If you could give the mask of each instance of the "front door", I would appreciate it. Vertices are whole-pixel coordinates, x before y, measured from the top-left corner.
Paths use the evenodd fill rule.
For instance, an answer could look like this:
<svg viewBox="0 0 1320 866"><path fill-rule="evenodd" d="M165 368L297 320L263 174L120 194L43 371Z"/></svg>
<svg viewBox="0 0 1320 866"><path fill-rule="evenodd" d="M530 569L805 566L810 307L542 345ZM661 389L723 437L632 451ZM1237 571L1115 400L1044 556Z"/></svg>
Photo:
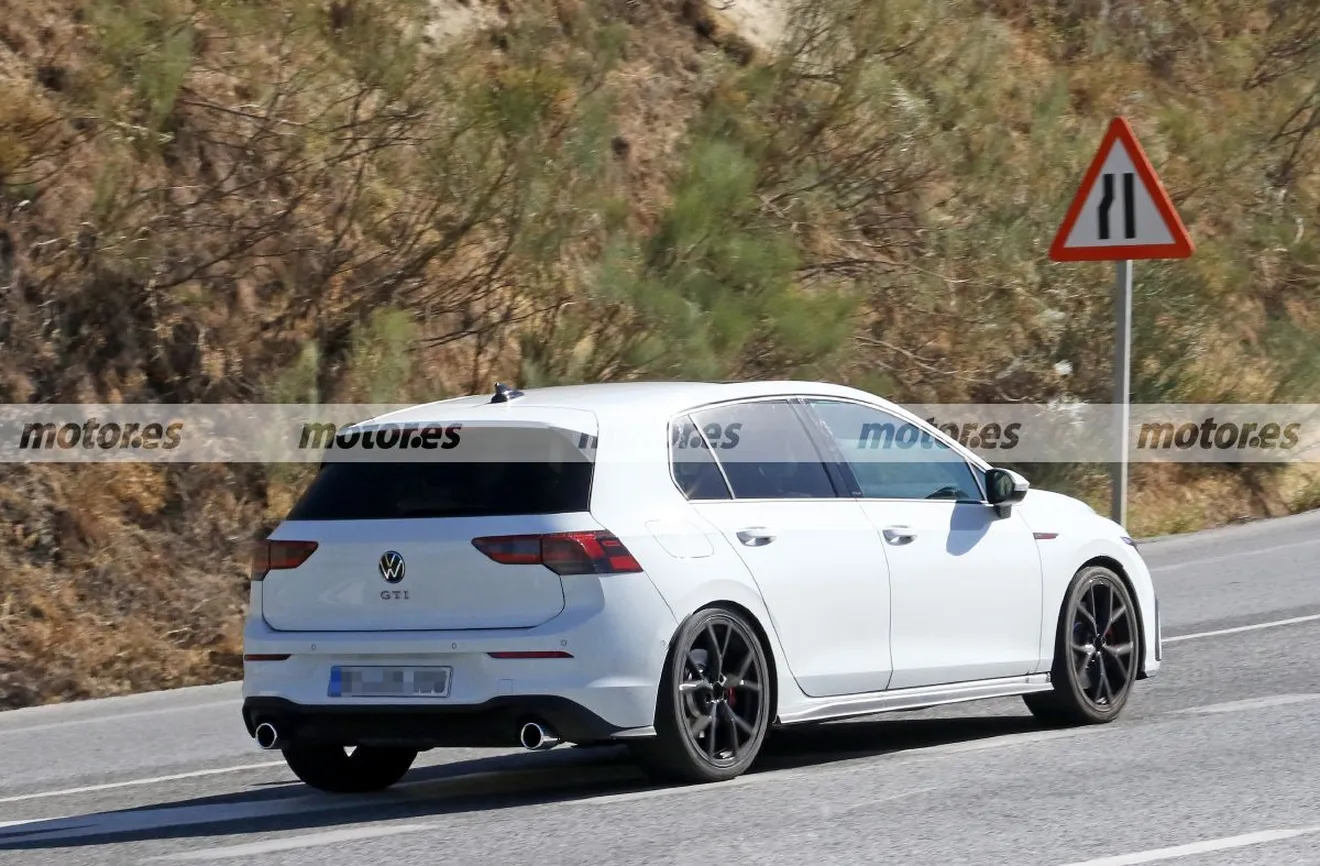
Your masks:
<svg viewBox="0 0 1320 866"><path fill-rule="evenodd" d="M853 476L853 491L883 544L890 571L892 689L1025 675L1037 667L1042 621L1042 570L1033 533L1015 510L1003 519L985 501L978 471L932 429L923 428L876 407L845 400L812 399L807 402Z"/></svg>

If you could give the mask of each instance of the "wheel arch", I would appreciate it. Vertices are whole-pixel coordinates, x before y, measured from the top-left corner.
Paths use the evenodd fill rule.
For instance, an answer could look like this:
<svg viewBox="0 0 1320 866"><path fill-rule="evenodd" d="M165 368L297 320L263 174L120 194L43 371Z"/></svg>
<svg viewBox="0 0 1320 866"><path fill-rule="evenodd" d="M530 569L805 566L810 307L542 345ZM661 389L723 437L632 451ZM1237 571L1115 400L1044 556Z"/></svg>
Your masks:
<svg viewBox="0 0 1320 866"><path fill-rule="evenodd" d="M1136 642L1138 655L1136 680L1146 679L1145 671L1146 653L1145 617L1136 588L1129 573L1119 561L1106 555L1098 555L1092 557L1080 565L1077 571L1090 567L1097 566L1103 567L1115 573L1123 583L1135 608L1136 622L1141 631Z"/></svg>
<svg viewBox="0 0 1320 866"><path fill-rule="evenodd" d="M770 722L772 726L777 724L780 694L780 666L769 633L757 615L745 605L729 599L717 599L706 603L695 609L678 623L671 637L669 654L675 650L678 636L688 621L704 611L717 609L735 613L746 620L753 631L766 657L769 669L767 677L770 689Z"/></svg>

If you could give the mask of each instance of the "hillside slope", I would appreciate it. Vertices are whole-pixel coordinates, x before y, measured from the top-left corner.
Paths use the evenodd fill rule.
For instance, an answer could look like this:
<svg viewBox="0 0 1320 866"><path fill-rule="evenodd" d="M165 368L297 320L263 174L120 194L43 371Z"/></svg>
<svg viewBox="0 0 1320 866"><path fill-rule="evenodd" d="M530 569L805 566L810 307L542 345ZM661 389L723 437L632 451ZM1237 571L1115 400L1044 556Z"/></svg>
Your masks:
<svg viewBox="0 0 1320 866"><path fill-rule="evenodd" d="M1136 401L1303 402L1320 392L1320 165L1320 15L1307 4L1211 0L819 0L794 6L744 0L724 10L693 0L443 0L139 0L11 0L0 22L0 397L5 402L402 401L487 389L496 378L531 384L643 377L828 376L910 402L1109 400L1111 317L1106 267L1052 265L1045 254L1061 211L1110 116L1129 116L1199 244L1195 259L1138 268ZM281 516L306 473L284 466L6 466L0 484L0 707L236 677L248 540ZM1135 478L1134 530L1167 531L1316 504L1320 489L1297 472L1248 467L1143 469ZM1033 481L1101 500L1103 467L1036 467Z"/></svg>

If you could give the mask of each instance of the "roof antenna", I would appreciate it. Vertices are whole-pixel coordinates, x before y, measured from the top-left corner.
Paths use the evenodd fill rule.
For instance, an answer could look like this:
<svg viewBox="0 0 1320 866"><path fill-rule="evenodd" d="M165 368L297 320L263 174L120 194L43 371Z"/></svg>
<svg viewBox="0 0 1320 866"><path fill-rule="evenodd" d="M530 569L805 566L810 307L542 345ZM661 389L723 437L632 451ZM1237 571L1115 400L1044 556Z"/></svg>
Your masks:
<svg viewBox="0 0 1320 866"><path fill-rule="evenodd" d="M489 403L505 403L512 399L523 396L523 392L519 390L510 388L502 383L498 382L495 385L495 392Z"/></svg>

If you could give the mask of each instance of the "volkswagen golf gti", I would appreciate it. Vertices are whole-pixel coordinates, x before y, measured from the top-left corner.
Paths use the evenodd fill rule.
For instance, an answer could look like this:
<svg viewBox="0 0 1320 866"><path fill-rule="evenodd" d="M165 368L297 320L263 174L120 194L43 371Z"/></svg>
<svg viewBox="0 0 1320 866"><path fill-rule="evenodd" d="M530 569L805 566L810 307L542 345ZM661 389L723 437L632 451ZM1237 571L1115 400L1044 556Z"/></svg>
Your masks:
<svg viewBox="0 0 1320 866"><path fill-rule="evenodd" d="M1020 694L1031 712L1050 725L1104 724L1119 716L1136 681L1155 675L1161 663L1159 611L1149 571L1124 529L1075 499L1033 488L1018 473L990 465L930 424L889 401L849 387L815 382L621 383L510 390L433 402L363 421L338 436L300 500L255 551L244 639L243 721L261 749L278 749L301 781L330 792L383 790L401 779L423 749L458 747L622 743L657 780L723 781L745 772L773 728ZM382 448L351 448L375 434Z"/></svg>

